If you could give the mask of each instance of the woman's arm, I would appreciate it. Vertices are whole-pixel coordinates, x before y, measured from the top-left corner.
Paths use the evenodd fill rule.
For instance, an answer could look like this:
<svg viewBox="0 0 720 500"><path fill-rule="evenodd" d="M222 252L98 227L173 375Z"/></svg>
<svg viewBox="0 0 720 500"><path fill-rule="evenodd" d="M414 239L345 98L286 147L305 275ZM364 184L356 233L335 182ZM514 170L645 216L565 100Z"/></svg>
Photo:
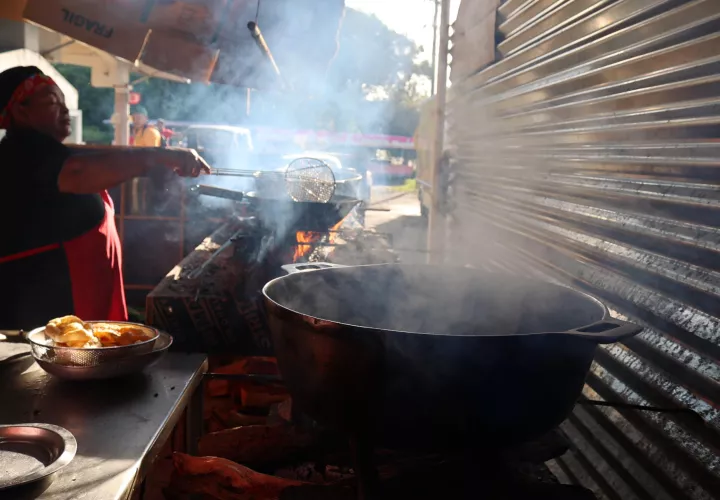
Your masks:
<svg viewBox="0 0 720 500"><path fill-rule="evenodd" d="M158 168L175 170L179 175L196 176L202 171L209 172L207 164L192 150L156 148L108 147L81 147L73 146L71 156L65 161L58 177L58 187L60 192L78 194L97 193L137 177L148 175L152 169Z"/></svg>

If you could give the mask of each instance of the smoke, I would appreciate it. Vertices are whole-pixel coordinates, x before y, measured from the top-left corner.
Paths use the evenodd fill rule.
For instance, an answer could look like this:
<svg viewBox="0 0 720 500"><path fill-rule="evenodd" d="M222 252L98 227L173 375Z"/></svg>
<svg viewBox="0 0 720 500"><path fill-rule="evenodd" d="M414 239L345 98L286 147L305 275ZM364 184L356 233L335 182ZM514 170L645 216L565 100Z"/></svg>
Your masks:
<svg viewBox="0 0 720 500"><path fill-rule="evenodd" d="M345 9L343 0L277 0L270 2L235 2L225 20L217 44L220 54L209 85L200 84L186 85L163 82L162 114L165 119L220 124L251 126L267 126L294 130L314 129L349 132L385 133L391 120L392 111L387 100L373 100L372 89L382 89L389 95L395 87L404 85L413 71L412 55L417 49L410 40L391 31L377 19L351 9ZM257 45L246 25L251 21L257 23L280 71L280 78L275 74L266 56ZM252 89L248 114L246 87ZM141 83L137 90L142 93L146 90Z"/></svg>
<svg viewBox="0 0 720 500"><path fill-rule="evenodd" d="M219 38L220 55L210 85L198 84L185 85L155 80L151 84L138 84L136 90L143 95L152 116L174 121L223 125L187 144L197 148L213 167L254 171L279 170L287 165L285 155L326 148L317 144L297 144L288 139L263 144L254 137L248 138L243 129L261 126L287 130L315 130L335 132L387 133L394 103L368 95L368 91L381 87L390 89L411 72L412 57L406 55L412 43L406 39L395 45L400 36L391 32L376 19L344 7L344 0L276 0L271 2L248 2L234 2ZM237 207L236 202L187 192L192 185L201 183L247 193L258 189L253 178L204 176L194 180L182 180L186 187L187 219L193 221L194 231L209 234L218 227L217 219L230 216ZM275 76L267 58L254 41L246 24L251 21L256 21L279 68L281 77ZM283 239L295 231L296 211L275 207L278 236ZM161 211L174 204L175 191L171 189ZM161 100L154 99L155 84L161 88ZM249 105L246 86L252 88ZM343 160L343 168L356 166Z"/></svg>
<svg viewBox="0 0 720 500"><path fill-rule="evenodd" d="M322 320L381 330L444 335L507 335L565 331L601 320L605 311L599 304L569 289L543 282L467 268L401 265L381 265L331 269L293 275L273 283L267 290L267 296L284 307Z"/></svg>
<svg viewBox="0 0 720 500"><path fill-rule="evenodd" d="M266 57L253 41L245 24L256 19L255 5L246 5L245 11L233 13L232 26L226 29L235 39L222 42L227 48L234 44L237 50L222 50L213 79L226 85L186 85L183 97L171 96L165 104L165 119L177 116L194 121L248 127L262 126L294 131L309 130L382 132L388 119L388 102L367 100L362 82L347 78L349 62L356 61L368 68L390 48L367 50L373 44L359 44L353 39L359 33L342 33L342 20L345 15L343 0L261 2L257 22L281 72L281 79L273 75ZM287 165L286 155L302 153L308 149L323 149L321 145L293 143L290 139L263 143L256 137L246 138L240 129L225 127L196 134L195 142L188 141L188 146L197 148L213 167L255 171L280 170ZM212 176L200 178L201 183L248 193L257 190L254 179ZM202 195L197 200L196 212L224 210L231 212L233 203ZM277 229L282 239L287 231L293 232L295 212L277 213ZM252 93L248 107L246 90L232 85L258 86ZM335 170L339 180L358 176ZM368 70L370 77L377 81L378 77ZM371 33L362 33L363 37L373 38ZM286 194L278 191L277 198Z"/></svg>

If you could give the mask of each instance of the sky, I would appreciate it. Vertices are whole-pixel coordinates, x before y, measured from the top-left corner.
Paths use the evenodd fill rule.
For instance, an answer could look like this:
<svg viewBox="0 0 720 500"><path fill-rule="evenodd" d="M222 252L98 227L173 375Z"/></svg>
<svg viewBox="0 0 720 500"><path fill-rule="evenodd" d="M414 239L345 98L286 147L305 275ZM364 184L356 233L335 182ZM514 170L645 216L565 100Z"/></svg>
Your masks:
<svg viewBox="0 0 720 500"><path fill-rule="evenodd" d="M346 0L346 6L365 12L374 14L389 27L395 31L407 36L419 45L424 47L422 58L430 60L431 56L433 33L432 24L433 26L434 4L433 0ZM454 0L451 4L450 18L452 23L455 18L460 1Z"/></svg>

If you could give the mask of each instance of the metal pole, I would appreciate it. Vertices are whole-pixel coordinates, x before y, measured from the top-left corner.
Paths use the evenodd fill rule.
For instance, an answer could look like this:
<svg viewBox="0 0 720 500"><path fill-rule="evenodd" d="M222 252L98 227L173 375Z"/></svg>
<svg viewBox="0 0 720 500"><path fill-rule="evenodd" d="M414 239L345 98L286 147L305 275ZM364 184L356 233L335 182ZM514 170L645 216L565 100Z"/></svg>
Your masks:
<svg viewBox="0 0 720 500"><path fill-rule="evenodd" d="M129 142L129 94L130 90L129 83L129 69L126 63L118 61L116 68L116 75L114 87L115 93L114 108L115 118L114 122L115 129L114 140L114 144L120 146L127 146Z"/></svg>
<svg viewBox="0 0 720 500"><path fill-rule="evenodd" d="M437 61L438 53L437 55L438 21L438 17L440 9L440 0L434 0L435 5L433 21L433 39L431 59L432 68L431 83L431 95L435 95L436 91L437 71Z"/></svg>
<svg viewBox="0 0 720 500"><path fill-rule="evenodd" d="M445 193L440 192L441 181L445 123L445 114L447 87L448 71L450 0L441 0L440 20L440 34L438 51L437 92L435 96L436 112L435 142L433 164L431 197L432 201L429 217L428 248L428 263L441 263L445 237L445 220L439 209Z"/></svg>
<svg viewBox="0 0 720 500"><path fill-rule="evenodd" d="M130 76L128 64L117 60L115 71L114 100L114 146L127 146L129 142L129 78ZM120 203L119 214L116 218L121 245L124 245L125 227L125 217L127 201L127 183L120 185Z"/></svg>

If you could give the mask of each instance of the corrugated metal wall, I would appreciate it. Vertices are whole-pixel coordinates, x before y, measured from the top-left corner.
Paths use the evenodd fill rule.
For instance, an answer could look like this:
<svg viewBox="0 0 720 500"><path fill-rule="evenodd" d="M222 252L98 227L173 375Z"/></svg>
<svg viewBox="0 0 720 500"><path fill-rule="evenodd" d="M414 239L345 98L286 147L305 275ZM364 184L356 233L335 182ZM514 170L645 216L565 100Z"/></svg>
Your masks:
<svg viewBox="0 0 720 500"><path fill-rule="evenodd" d="M546 276L572 284L603 299L615 314L643 324L647 329L631 341L599 349L583 398L669 408L688 408L696 412L661 413L634 409L579 405L563 427L573 442L573 450L554 464L559 477L587 485L602 499L720 499L720 368L720 49L720 0L507 0L498 7L496 62L468 76L454 79L448 104L449 148L455 159L449 257L456 261ZM454 36L453 55L469 53L469 38ZM487 17L471 21L487 24Z"/></svg>

